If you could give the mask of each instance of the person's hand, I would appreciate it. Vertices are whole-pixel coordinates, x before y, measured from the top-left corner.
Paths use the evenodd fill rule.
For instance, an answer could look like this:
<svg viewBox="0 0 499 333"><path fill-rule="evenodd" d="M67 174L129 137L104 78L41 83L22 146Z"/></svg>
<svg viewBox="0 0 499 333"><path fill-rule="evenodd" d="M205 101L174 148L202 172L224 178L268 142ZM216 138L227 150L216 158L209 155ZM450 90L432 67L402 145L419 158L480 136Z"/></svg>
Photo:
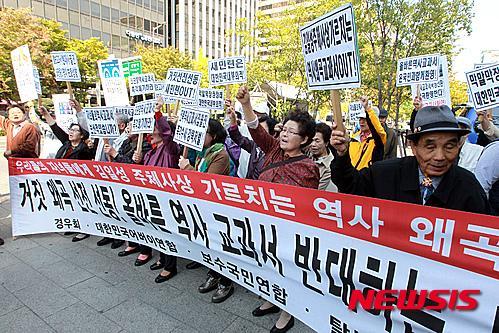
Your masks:
<svg viewBox="0 0 499 333"><path fill-rule="evenodd" d="M247 86L241 86L238 91L236 95L236 97L238 100L243 106L250 105L250 94Z"/></svg>
<svg viewBox="0 0 499 333"><path fill-rule="evenodd" d="M69 101L69 105L72 106L70 107L76 110L77 113L82 112L82 108L79 102L75 99L70 99Z"/></svg>
<svg viewBox="0 0 499 333"><path fill-rule="evenodd" d="M85 142L85 143L89 149L93 149L94 147L94 141L91 139L87 139Z"/></svg>
<svg viewBox="0 0 499 333"><path fill-rule="evenodd" d="M422 98L417 96L416 96L413 101L413 105L415 110L419 111L422 107L423 103L422 102Z"/></svg>
<svg viewBox="0 0 499 333"><path fill-rule="evenodd" d="M4 157L8 159L11 155L12 157L12 153L11 150L6 150L4 153Z"/></svg>
<svg viewBox="0 0 499 333"><path fill-rule="evenodd" d="M173 123L176 124L178 120L178 116L177 116L171 115L173 116L169 116L167 119Z"/></svg>
<svg viewBox="0 0 499 333"><path fill-rule="evenodd" d="M339 156L343 156L348 153L349 144L350 140L348 136L344 133L346 132L336 130L337 126L336 124L333 124L332 129L333 129L331 135L330 144L334 147L337 152Z"/></svg>
<svg viewBox="0 0 499 333"><path fill-rule="evenodd" d="M180 156L179 163L179 168L182 170L186 169L186 168L191 165L190 164L189 159L185 158L182 156Z"/></svg>
<svg viewBox="0 0 499 333"><path fill-rule="evenodd" d="M40 114L44 117L46 118L48 114L49 115L50 115L49 111L43 106L42 105L39 109Z"/></svg>
<svg viewBox="0 0 499 333"><path fill-rule="evenodd" d="M484 110L480 111L477 111L478 119L478 120L481 125L483 131L485 131L489 130L490 126L490 121L488 117L488 110Z"/></svg>
<svg viewBox="0 0 499 333"><path fill-rule="evenodd" d="M104 149L105 154L106 154L114 158L117 156L117 152L115 148L108 144L105 144L103 149Z"/></svg>
<svg viewBox="0 0 499 333"><path fill-rule="evenodd" d="M132 161L133 159L134 163L139 164L142 162L142 157L143 159L142 153L140 153L137 151L135 151L132 157Z"/></svg>
<svg viewBox="0 0 499 333"><path fill-rule="evenodd" d="M230 120L231 125L237 125L237 116L236 116L234 104L229 100L227 99L225 102L226 108L226 112L227 116Z"/></svg>
<svg viewBox="0 0 499 333"><path fill-rule="evenodd" d="M283 123L279 123L277 124L276 124L274 128L274 132L278 134L279 133L281 132L283 127Z"/></svg>
<svg viewBox="0 0 499 333"><path fill-rule="evenodd" d="M360 101L366 113L370 108L369 101L369 98L366 96L362 96L360 99Z"/></svg>

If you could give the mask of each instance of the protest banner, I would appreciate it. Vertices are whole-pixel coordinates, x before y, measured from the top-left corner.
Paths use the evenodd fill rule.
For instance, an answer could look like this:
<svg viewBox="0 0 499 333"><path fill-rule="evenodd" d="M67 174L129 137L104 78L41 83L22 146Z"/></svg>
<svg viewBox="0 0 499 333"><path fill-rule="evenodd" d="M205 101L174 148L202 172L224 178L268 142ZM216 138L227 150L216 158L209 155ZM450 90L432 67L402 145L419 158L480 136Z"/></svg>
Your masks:
<svg viewBox="0 0 499 333"><path fill-rule="evenodd" d="M128 77L129 82L130 92L130 96L135 96L155 93L155 82L156 82L154 74L150 73L145 74L139 74Z"/></svg>
<svg viewBox="0 0 499 333"><path fill-rule="evenodd" d="M134 114L134 111L135 107L133 106L115 106L114 109L114 113L115 115L119 114L123 114L129 117L130 118L132 118Z"/></svg>
<svg viewBox="0 0 499 333"><path fill-rule="evenodd" d="M92 107L90 108L85 108L83 109L87 121L90 137L95 138L117 138L120 134L117 122L116 121L114 109L113 107Z"/></svg>
<svg viewBox="0 0 499 333"><path fill-rule="evenodd" d="M202 150L210 116L210 111L184 105L181 106L179 115L175 132L174 141L180 144L198 151Z"/></svg>
<svg viewBox="0 0 499 333"><path fill-rule="evenodd" d="M120 106L129 105L129 99L126 84L121 65L120 59L110 59L98 61L99 74L101 79L102 89L103 89L106 106Z"/></svg>
<svg viewBox="0 0 499 333"><path fill-rule="evenodd" d="M210 110L224 110L225 106L225 92L223 89L201 88L199 90L199 97L197 105L190 103L184 103L187 105L192 106L196 106L203 109Z"/></svg>
<svg viewBox="0 0 499 333"><path fill-rule="evenodd" d="M197 261L218 272L288 312L318 332L493 332L499 323L497 292L499 287L498 230L499 218L495 217L296 187L211 174L147 166L68 160L9 159L13 236L71 231L135 242L175 256ZM351 300L354 294L371 291L387 298L387 309L366 311ZM460 311L459 306L470 305L470 300L451 300L448 291L479 290L480 294L472 296L476 307L469 311ZM448 306L449 310L439 311L418 308L408 311L410 304ZM415 290L419 301L404 299L403 290ZM440 303L432 302L430 291L439 291Z"/></svg>
<svg viewBox="0 0 499 333"><path fill-rule="evenodd" d="M167 76L165 81L164 92L164 96L168 99L178 101L186 102L197 103L199 91L199 87L201 82L202 73L198 72L181 69L168 69Z"/></svg>
<svg viewBox="0 0 499 333"><path fill-rule="evenodd" d="M37 67L33 66L33 74L35 82L35 87L37 94L38 95L42 95L42 90L41 85L39 72Z"/></svg>
<svg viewBox="0 0 499 333"><path fill-rule="evenodd" d="M171 104L175 103L175 100L171 100L170 98L165 95L165 81L155 81L154 86L154 98L157 100L160 96L163 100L164 104Z"/></svg>
<svg viewBox="0 0 499 333"><path fill-rule="evenodd" d="M482 63L478 64L474 64L474 69L480 69L482 68L491 66L495 64L496 63Z"/></svg>
<svg viewBox="0 0 499 333"><path fill-rule="evenodd" d="M51 53L52 62L54 69L55 79L56 81L75 82L81 82L81 77L78 65L78 61L76 53L72 51L56 51Z"/></svg>
<svg viewBox="0 0 499 333"><path fill-rule="evenodd" d="M348 3L306 24L300 28L300 33L305 64L305 71L309 90L331 90L330 97L334 117L338 130L344 131L339 89L361 87L361 74L354 12L352 4Z"/></svg>
<svg viewBox="0 0 499 333"><path fill-rule="evenodd" d="M411 85L411 89L412 99L419 95L422 99L422 107L427 106L435 106L446 105L451 107L452 105L450 94L450 88L448 76L448 65L446 56L441 56L439 66L439 77L438 81L433 82L429 83L424 83L413 85ZM418 87L419 89L419 94L418 91Z"/></svg>
<svg viewBox="0 0 499 333"><path fill-rule="evenodd" d="M138 74L142 74L142 60L141 56L137 56L135 57L131 57L123 59L122 58L122 63L124 78L127 78Z"/></svg>
<svg viewBox="0 0 499 333"><path fill-rule="evenodd" d="M396 86L398 87L423 83L435 82L439 80L440 66L440 60L441 56L438 54L432 54L399 59L397 62L397 77Z"/></svg>
<svg viewBox="0 0 499 333"><path fill-rule="evenodd" d="M11 58L18 91L20 97L20 101L24 103L32 100L36 100L38 97L33 70L33 66L28 46L26 45L22 45L11 52Z"/></svg>
<svg viewBox="0 0 499 333"><path fill-rule="evenodd" d="M499 63L486 67L481 68L466 73L467 82L470 90L473 103L477 111L485 110L499 105Z"/></svg>
<svg viewBox="0 0 499 333"><path fill-rule="evenodd" d="M349 104L349 120L350 124L354 124L357 123L361 114L365 114L365 111L363 106L361 102L354 102Z"/></svg>
<svg viewBox="0 0 499 333"><path fill-rule="evenodd" d="M154 129L155 121L154 116L155 110L156 100L148 100L136 103L133 116L131 134L143 134L152 133Z"/></svg>
<svg viewBox="0 0 499 333"><path fill-rule="evenodd" d="M56 122L61 129L63 129L67 134L71 125L78 123L76 113L75 115L75 110L73 110L69 103L70 95L68 94L53 94L52 99L54 106L54 111Z"/></svg>
<svg viewBox="0 0 499 333"><path fill-rule="evenodd" d="M208 63L208 70L209 82L210 86L218 86L234 84L247 82L246 59L244 56L236 56L232 57L229 57L211 60Z"/></svg>

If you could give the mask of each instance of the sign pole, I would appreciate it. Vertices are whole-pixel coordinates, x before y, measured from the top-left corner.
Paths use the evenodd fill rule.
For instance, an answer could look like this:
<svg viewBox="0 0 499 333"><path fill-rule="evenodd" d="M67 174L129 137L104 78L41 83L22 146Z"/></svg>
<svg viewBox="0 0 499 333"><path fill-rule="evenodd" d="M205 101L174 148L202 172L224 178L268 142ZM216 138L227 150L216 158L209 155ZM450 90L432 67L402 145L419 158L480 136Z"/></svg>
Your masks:
<svg viewBox="0 0 499 333"><path fill-rule="evenodd" d="M180 105L180 101L178 99L175 104L174 112L174 116L177 116Z"/></svg>
<svg viewBox="0 0 499 333"><path fill-rule="evenodd" d="M37 99L37 103L39 111L42 105L42 98L41 94L38 94Z"/></svg>
<svg viewBox="0 0 499 333"><path fill-rule="evenodd" d="M183 157L186 158L188 157L188 147L186 146L184 146L183 151Z"/></svg>
<svg viewBox="0 0 499 333"><path fill-rule="evenodd" d="M68 81L66 81L67 88L70 99L74 99L73 90L70 82Z"/></svg>
<svg viewBox="0 0 499 333"><path fill-rule="evenodd" d="M166 108L168 116L168 118L171 118L172 114L170 104L166 104Z"/></svg>
<svg viewBox="0 0 499 333"><path fill-rule="evenodd" d="M137 150L136 148L137 153L141 154L142 150L143 140L143 133L140 133L138 137Z"/></svg>
<svg viewBox="0 0 499 333"><path fill-rule="evenodd" d="M332 106L332 115L337 127L335 128L339 131L341 131L345 132L345 127L343 123L343 121L341 109L341 103L339 90L331 90L330 93L330 98Z"/></svg>
<svg viewBox="0 0 499 333"><path fill-rule="evenodd" d="M419 100L421 97L420 86L419 82L416 86L416 95Z"/></svg>
<svg viewBox="0 0 499 333"><path fill-rule="evenodd" d="M230 89L230 85L228 83L225 87L225 91L226 99L231 99Z"/></svg>

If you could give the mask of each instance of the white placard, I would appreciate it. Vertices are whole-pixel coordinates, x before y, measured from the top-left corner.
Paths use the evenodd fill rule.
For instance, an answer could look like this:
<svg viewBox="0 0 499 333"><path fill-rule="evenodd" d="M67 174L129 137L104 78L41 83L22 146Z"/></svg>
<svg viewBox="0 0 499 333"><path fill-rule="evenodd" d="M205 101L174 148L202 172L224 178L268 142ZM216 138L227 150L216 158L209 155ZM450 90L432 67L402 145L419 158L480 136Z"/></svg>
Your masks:
<svg viewBox="0 0 499 333"><path fill-rule="evenodd" d="M451 107L452 105L450 94L450 89L448 75L448 65L447 61L446 56L441 56L440 61L439 77L438 81L430 83L422 83L419 85L421 98L422 98L423 106L435 106L446 105ZM412 99L416 98L417 92L417 85L411 85L411 89Z"/></svg>
<svg viewBox="0 0 499 333"><path fill-rule="evenodd" d="M309 89L312 90L325 90L349 88L358 88L361 84L361 76L359 55L357 43L357 32L356 28L353 8L352 4L346 4L329 13L322 16L306 24L300 28L302 47L305 63L305 71Z"/></svg>
<svg viewBox="0 0 499 333"><path fill-rule="evenodd" d="M154 93L155 99L158 99L160 96L163 100L164 104L171 104L175 103L175 100L171 100L170 98L166 96L164 91L165 89L165 81L155 81L154 86L155 91Z"/></svg>
<svg viewBox="0 0 499 333"><path fill-rule="evenodd" d="M26 102L37 99L38 97L33 70L33 66L28 46L24 45L17 48L11 52L11 56L13 68L16 80L18 91L20 98L20 102Z"/></svg>
<svg viewBox="0 0 499 333"><path fill-rule="evenodd" d="M130 96L135 96L155 93L155 76L151 72L146 74L139 74L128 77L130 90Z"/></svg>
<svg viewBox="0 0 499 333"><path fill-rule="evenodd" d="M358 122L359 118L360 115L365 114L365 111L363 106L361 102L354 102L349 104L349 122L352 124Z"/></svg>
<svg viewBox="0 0 499 333"><path fill-rule="evenodd" d="M192 106L196 106L203 109L210 110L225 110L225 89L199 88L199 99L197 105L187 103L186 105Z"/></svg>
<svg viewBox="0 0 499 333"><path fill-rule="evenodd" d="M117 138L120 134L117 122L116 121L114 109L113 107L95 107L93 108L84 108L84 110L88 126L90 137L95 138Z"/></svg>
<svg viewBox="0 0 499 333"><path fill-rule="evenodd" d="M69 102L70 94L55 94L51 96L54 104L54 112L57 124L62 129L68 134L71 124L78 123L76 113L75 115L75 110L71 108Z"/></svg>
<svg viewBox="0 0 499 333"><path fill-rule="evenodd" d="M440 62L440 54L432 54L430 55L425 55L399 59L397 63L397 78L396 85L397 87L423 83L435 82L439 80Z"/></svg>
<svg viewBox="0 0 499 333"><path fill-rule="evenodd" d="M38 95L42 95L42 90L41 85L39 72L37 67L33 66L33 74L35 81L35 85L36 91Z"/></svg>
<svg viewBox="0 0 499 333"><path fill-rule="evenodd" d="M186 102L197 103L202 74L201 72L192 71L181 69L168 69L167 76L165 82L164 92L164 96L168 99L172 100Z"/></svg>
<svg viewBox="0 0 499 333"><path fill-rule="evenodd" d="M175 132L174 141L180 144L199 151L203 150L204 140L210 116L209 111L190 106L182 105L179 112L179 116Z"/></svg>
<svg viewBox="0 0 499 333"><path fill-rule="evenodd" d="M493 64L493 65L474 70L466 73L467 82L470 90L473 103L477 111L488 109L499 105L499 64Z"/></svg>
<svg viewBox="0 0 499 333"><path fill-rule="evenodd" d="M208 68L209 82L210 86L217 86L247 82L246 59L244 56L235 56L233 57L229 57L211 60L208 63Z"/></svg>
<svg viewBox="0 0 499 333"><path fill-rule="evenodd" d="M106 106L120 106L129 105L129 97L123 72L120 59L109 59L107 60L102 60L98 62L99 73L105 98Z"/></svg>
<svg viewBox="0 0 499 333"><path fill-rule="evenodd" d="M132 123L132 127L131 134L137 134L144 133L146 134L154 132L155 121L154 117L155 111L156 100L146 100L135 104L135 108Z"/></svg>
<svg viewBox="0 0 499 333"><path fill-rule="evenodd" d="M134 114L134 111L135 107L133 106L116 106L115 105L114 110L115 115L119 114L123 114L129 116L127 117L132 118Z"/></svg>
<svg viewBox="0 0 499 333"><path fill-rule="evenodd" d="M55 76L55 80L58 81L77 82L81 82L81 77L78 65L78 61L76 53L72 51L54 51L56 52L51 52L51 56L54 69Z"/></svg>

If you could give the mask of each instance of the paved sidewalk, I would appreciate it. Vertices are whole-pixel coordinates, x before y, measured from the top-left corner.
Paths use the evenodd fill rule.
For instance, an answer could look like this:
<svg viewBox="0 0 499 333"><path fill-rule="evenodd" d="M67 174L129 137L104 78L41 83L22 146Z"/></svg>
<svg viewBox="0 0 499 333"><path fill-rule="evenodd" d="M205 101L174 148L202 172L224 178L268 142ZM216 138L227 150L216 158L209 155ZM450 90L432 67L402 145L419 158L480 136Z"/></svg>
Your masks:
<svg viewBox="0 0 499 333"><path fill-rule="evenodd" d="M179 274L170 281L160 284L153 283L157 273L149 270L149 265L137 268L133 265L135 255L124 258L117 257L118 250L112 250L109 246L96 247L97 237L93 237L78 243L72 243L70 236L66 237L56 234L47 234L21 237L14 241L11 236L10 199L8 195L8 173L5 159L0 156L0 235L7 243L0 247L0 332L10 333L19 332L104 332L108 333L121 332L223 332L227 333L268 332L278 318L277 314L258 318L252 317L251 311L263 301L242 287L236 286L235 294L222 304L210 303L211 294L199 294L196 287L205 280L207 270L203 268L192 271L185 270L186 260L179 259ZM297 320L291 332L307 333L312 331ZM3 152L2 143L0 136L0 152Z"/></svg>

